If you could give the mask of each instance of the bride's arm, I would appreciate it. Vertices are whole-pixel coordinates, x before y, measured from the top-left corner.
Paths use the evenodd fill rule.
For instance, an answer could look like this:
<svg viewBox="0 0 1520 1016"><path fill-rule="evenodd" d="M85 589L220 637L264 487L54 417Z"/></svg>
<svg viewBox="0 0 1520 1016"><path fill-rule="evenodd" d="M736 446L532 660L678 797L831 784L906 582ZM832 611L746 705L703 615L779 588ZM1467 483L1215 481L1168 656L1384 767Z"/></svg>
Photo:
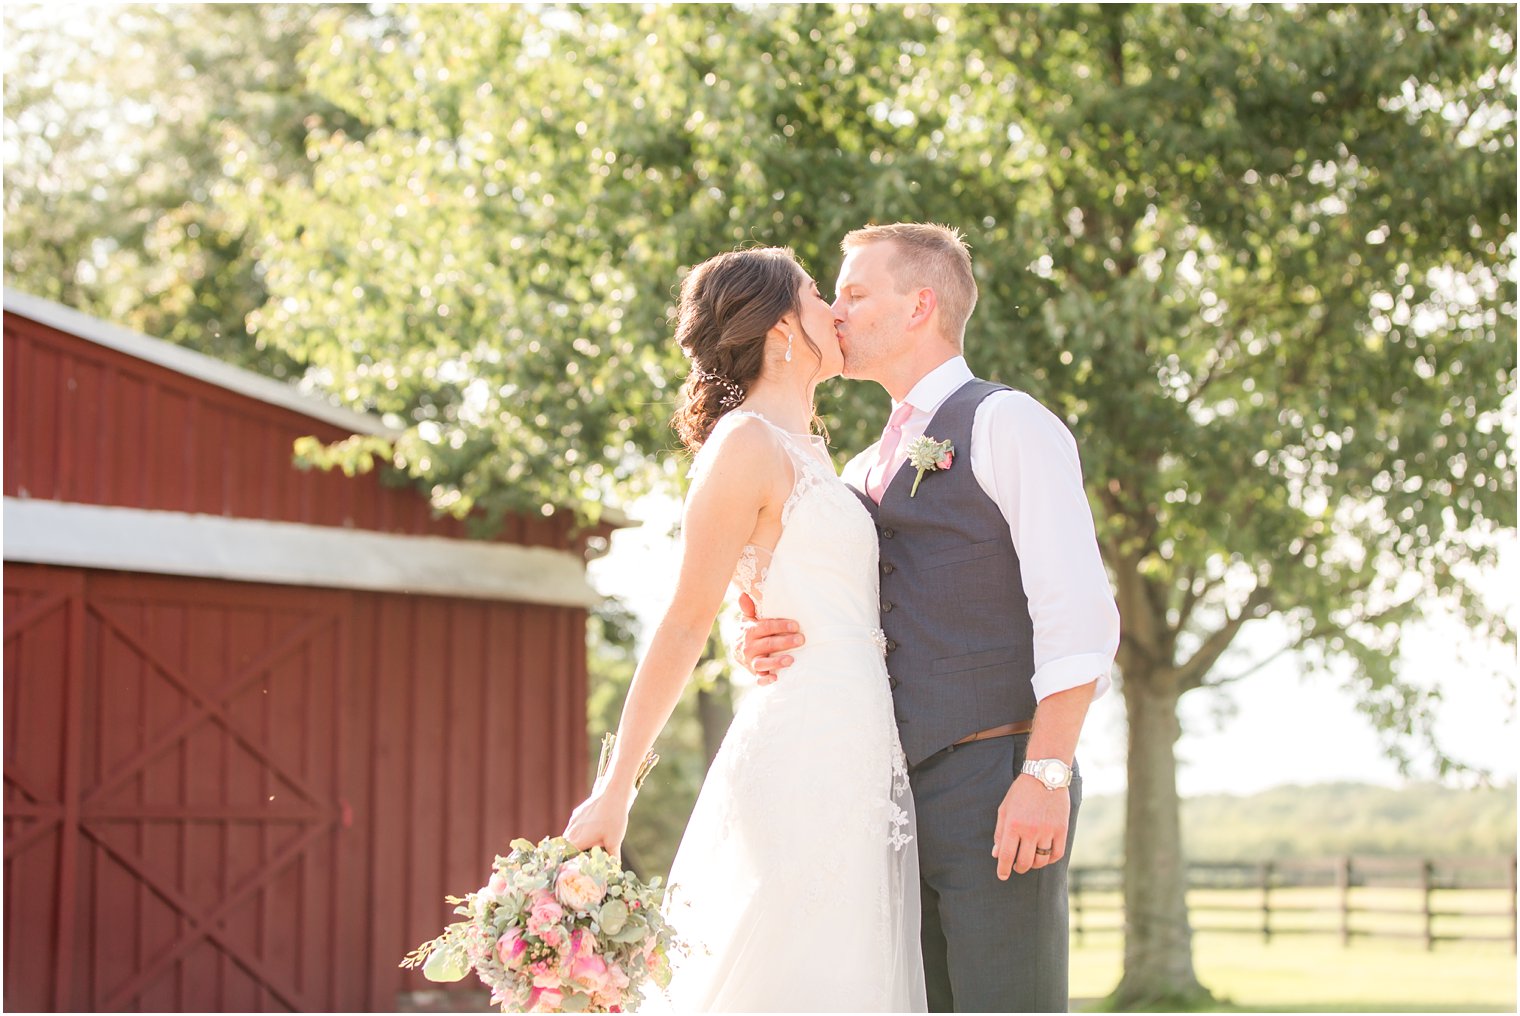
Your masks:
<svg viewBox="0 0 1520 1016"><path fill-rule="evenodd" d="M573 814L564 835L582 850L598 844L616 855L625 832L638 766L667 722L702 652L740 555L772 493L775 470L756 467L776 460L774 442L762 421L741 419L714 437L717 447L703 449L711 457L708 468L699 472L690 489L683 509L678 576L675 590L632 681L619 724L616 744L607 775Z"/></svg>

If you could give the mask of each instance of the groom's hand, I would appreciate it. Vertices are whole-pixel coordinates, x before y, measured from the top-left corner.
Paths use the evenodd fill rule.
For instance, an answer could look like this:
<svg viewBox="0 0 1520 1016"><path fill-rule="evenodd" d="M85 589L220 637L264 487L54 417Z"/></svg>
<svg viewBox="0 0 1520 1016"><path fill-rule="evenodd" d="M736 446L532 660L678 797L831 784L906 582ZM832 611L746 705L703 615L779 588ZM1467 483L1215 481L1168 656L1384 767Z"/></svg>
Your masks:
<svg viewBox="0 0 1520 1016"><path fill-rule="evenodd" d="M784 651L801 646L804 640L795 621L778 618L760 620L755 617L755 604L748 594L741 594L739 601L744 623L744 635L741 648L742 661L745 668L756 675L758 685L768 685L776 680L780 670L794 662Z"/></svg>
<svg viewBox="0 0 1520 1016"><path fill-rule="evenodd" d="M992 854L997 858L997 877L1006 881L1011 871L1021 874L1059 861L1064 855L1070 818L1070 797L1068 789L1049 790L1035 777L1021 774L1014 781L999 807Z"/></svg>

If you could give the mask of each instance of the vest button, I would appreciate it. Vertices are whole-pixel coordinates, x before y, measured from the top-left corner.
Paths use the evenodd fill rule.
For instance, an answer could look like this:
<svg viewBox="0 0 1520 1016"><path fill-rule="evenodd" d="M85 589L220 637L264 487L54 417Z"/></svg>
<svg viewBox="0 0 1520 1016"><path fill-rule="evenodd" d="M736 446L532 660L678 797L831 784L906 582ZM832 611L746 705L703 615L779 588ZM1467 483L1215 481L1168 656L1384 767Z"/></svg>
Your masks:
<svg viewBox="0 0 1520 1016"><path fill-rule="evenodd" d="M882 562L880 567L883 574L892 574L895 570L895 566L889 562Z"/></svg>
<svg viewBox="0 0 1520 1016"><path fill-rule="evenodd" d="M881 601L881 611L885 613L890 612L893 608L893 604L889 601Z"/></svg>
<svg viewBox="0 0 1520 1016"><path fill-rule="evenodd" d="M884 539L891 539L895 536L893 528L888 527L881 529L880 534Z"/></svg>
<svg viewBox="0 0 1520 1016"><path fill-rule="evenodd" d="M894 690L898 687L900 682L897 678L893 677L889 677L889 687Z"/></svg>
<svg viewBox="0 0 1520 1016"><path fill-rule="evenodd" d="M894 651L898 648L898 644L894 640L888 639L886 647L888 652Z"/></svg>

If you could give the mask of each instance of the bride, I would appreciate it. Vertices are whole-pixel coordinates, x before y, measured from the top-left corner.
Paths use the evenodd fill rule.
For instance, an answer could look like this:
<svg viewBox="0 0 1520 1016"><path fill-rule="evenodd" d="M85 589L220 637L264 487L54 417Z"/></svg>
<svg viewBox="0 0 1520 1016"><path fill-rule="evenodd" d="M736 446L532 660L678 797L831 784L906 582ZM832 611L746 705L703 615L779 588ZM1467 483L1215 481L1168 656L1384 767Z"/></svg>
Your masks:
<svg viewBox="0 0 1520 1016"><path fill-rule="evenodd" d="M638 765L665 725L696 662L731 582L755 601L758 616L794 617L808 636L784 680L746 696L710 769L670 871L669 916L677 935L692 946L676 963L668 996L675 1011L925 1011L917 863L911 796L893 712L878 616L877 538L870 515L835 473L822 438L812 434L815 387L843 369L832 310L789 249L758 248L721 254L694 268L681 287L676 338L692 364L675 427L696 458L683 514L681 558L676 589L631 685L608 772L574 813L564 834L581 849L597 845L617 854L625 834Z"/></svg>

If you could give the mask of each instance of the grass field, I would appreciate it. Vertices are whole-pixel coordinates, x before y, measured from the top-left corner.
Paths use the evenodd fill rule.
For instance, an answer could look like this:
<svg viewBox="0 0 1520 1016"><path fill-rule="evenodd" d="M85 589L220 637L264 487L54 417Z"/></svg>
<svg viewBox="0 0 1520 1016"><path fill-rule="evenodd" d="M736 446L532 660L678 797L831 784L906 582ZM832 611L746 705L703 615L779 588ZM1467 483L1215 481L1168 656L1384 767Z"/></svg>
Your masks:
<svg viewBox="0 0 1520 1016"><path fill-rule="evenodd" d="M1440 941L1431 952L1419 939L1356 937L1345 947L1339 937L1339 898L1335 890L1295 889L1273 891L1273 928L1323 929L1322 933L1276 935L1267 943L1257 934L1195 929L1194 960L1199 979L1222 1001L1220 1011L1516 1011L1516 959L1508 942ZM1071 991L1075 1008L1111 993L1122 971L1122 938L1117 930L1099 930L1072 941ZM1437 917L1435 934L1509 934L1508 893L1490 891L1444 891L1434 895L1433 909L1498 912L1497 916ZM1261 928L1260 909L1214 909L1210 906L1259 907L1261 895L1244 890L1190 893L1194 928ZM1352 914L1352 929L1423 933L1423 915L1371 912ZM1353 906L1414 910L1420 906L1420 895L1411 889L1353 889ZM1115 929L1118 915L1101 904L1116 904L1118 899L1084 893L1086 927Z"/></svg>

